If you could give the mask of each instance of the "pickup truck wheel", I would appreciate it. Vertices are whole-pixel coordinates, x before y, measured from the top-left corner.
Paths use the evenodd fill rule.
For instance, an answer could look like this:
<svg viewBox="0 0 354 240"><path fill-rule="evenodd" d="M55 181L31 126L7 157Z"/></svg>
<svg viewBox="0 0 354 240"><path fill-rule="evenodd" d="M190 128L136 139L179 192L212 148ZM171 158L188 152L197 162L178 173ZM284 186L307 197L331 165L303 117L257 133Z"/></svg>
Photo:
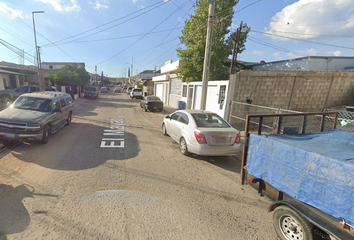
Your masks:
<svg viewBox="0 0 354 240"><path fill-rule="evenodd" d="M43 133L41 143L44 144L48 143L51 133L51 129L49 125L45 125L44 130L43 128Z"/></svg>
<svg viewBox="0 0 354 240"><path fill-rule="evenodd" d="M289 207L285 206L279 206L274 210L273 217L273 225L277 234L281 239L288 240L314 240L314 236L313 231L314 227L311 223L306 220L298 213L294 210Z"/></svg>
<svg viewBox="0 0 354 240"><path fill-rule="evenodd" d="M11 99L10 95L6 94L2 96L2 102L6 104L7 103L11 101Z"/></svg>
<svg viewBox="0 0 354 240"><path fill-rule="evenodd" d="M146 105L144 108L145 113L146 112L147 112L148 109Z"/></svg>
<svg viewBox="0 0 354 240"><path fill-rule="evenodd" d="M67 118L66 123L67 126L71 124L72 118L72 113L70 112Z"/></svg>
<svg viewBox="0 0 354 240"><path fill-rule="evenodd" d="M186 140L182 137L180 140L180 152L184 155L186 156L189 155L189 154L187 146Z"/></svg>

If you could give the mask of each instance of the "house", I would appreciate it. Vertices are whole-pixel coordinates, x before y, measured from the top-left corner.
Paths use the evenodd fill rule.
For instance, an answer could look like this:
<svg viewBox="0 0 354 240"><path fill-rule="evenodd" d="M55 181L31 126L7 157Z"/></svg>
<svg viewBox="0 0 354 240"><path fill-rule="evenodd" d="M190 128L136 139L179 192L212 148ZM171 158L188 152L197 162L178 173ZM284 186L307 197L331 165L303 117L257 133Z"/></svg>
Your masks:
<svg viewBox="0 0 354 240"><path fill-rule="evenodd" d="M161 66L161 73L164 75L153 77L155 95L160 97L161 100L166 104L173 107L177 107L179 101L182 101L186 103L186 109L200 109L200 105L202 96L202 82L196 82L184 83L177 77L176 72L180 63L179 60L174 62L168 60L162 68ZM218 114L223 117L225 116L225 107L228 96L229 80L224 80L222 81L208 81L206 109L214 112Z"/></svg>
<svg viewBox="0 0 354 240"><path fill-rule="evenodd" d="M292 70L313 71L321 71L325 70L332 71L347 71L354 70L354 57L342 57L332 56L328 57L322 56L307 56L309 57L304 57L286 60L270 62L266 63L262 61L262 62L251 66L253 70Z"/></svg>
<svg viewBox="0 0 354 240"><path fill-rule="evenodd" d="M32 70L29 70L30 68L26 66L14 64L14 63L1 62L0 65L0 90L10 89L14 89L22 85L38 85L38 80L39 80L37 72Z"/></svg>

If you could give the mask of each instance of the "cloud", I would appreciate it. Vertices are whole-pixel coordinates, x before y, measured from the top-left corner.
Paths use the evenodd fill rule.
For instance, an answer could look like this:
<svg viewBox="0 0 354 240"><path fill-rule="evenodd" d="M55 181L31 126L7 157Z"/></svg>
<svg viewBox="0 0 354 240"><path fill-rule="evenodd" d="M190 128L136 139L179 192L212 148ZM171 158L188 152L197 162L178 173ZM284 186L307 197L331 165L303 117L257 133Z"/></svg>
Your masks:
<svg viewBox="0 0 354 240"><path fill-rule="evenodd" d="M275 53L273 53L274 58L279 60L283 58L282 57L281 53L277 52Z"/></svg>
<svg viewBox="0 0 354 240"><path fill-rule="evenodd" d="M280 12L276 13L273 17L269 25L268 32L269 33L273 34L272 38L283 40L288 40L290 39L273 36L278 35L299 39L306 39L315 38L320 35L344 35L354 31L354 5L352 0L298 0L298 1L286 7Z"/></svg>
<svg viewBox="0 0 354 240"><path fill-rule="evenodd" d="M96 1L94 8L96 10L98 10L102 8L108 9L108 5L101 4L99 1Z"/></svg>
<svg viewBox="0 0 354 240"><path fill-rule="evenodd" d="M339 51L322 51L317 49L311 48L312 49L307 49L294 52L296 51L294 51L289 53L286 55L290 58L296 58L310 56L342 56L343 54L343 52Z"/></svg>
<svg viewBox="0 0 354 240"><path fill-rule="evenodd" d="M20 18L24 18L22 14L22 11L12 9L5 4L5 3L0 2L0 12L3 12L10 15L12 19L14 19L18 17Z"/></svg>
<svg viewBox="0 0 354 240"><path fill-rule="evenodd" d="M78 3L77 0L70 0L70 4L68 1L64 0L34 0L36 1L52 5L56 11L63 12L61 11L70 12L80 12L81 10L81 8Z"/></svg>
<svg viewBox="0 0 354 240"><path fill-rule="evenodd" d="M260 56L264 55L264 52L255 50L250 54Z"/></svg>

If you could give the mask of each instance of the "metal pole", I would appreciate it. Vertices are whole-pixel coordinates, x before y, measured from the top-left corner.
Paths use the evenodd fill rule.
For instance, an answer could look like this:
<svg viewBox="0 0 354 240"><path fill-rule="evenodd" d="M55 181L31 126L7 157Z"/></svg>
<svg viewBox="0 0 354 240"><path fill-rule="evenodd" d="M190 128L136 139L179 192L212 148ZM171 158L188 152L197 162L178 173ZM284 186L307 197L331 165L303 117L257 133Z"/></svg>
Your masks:
<svg viewBox="0 0 354 240"><path fill-rule="evenodd" d="M207 31L206 43L203 69L202 88L202 96L200 108L201 110L205 110L206 106L207 93L208 85L209 71L210 61L211 47L212 39L213 21L215 5L215 0L211 1L209 1L209 13Z"/></svg>
<svg viewBox="0 0 354 240"><path fill-rule="evenodd" d="M32 12L32 14L33 23L34 35L35 43L36 55L38 71L38 81L40 85L43 89L44 90L45 90L45 86L42 85L44 85L40 76L40 62L38 52L38 50L36 36L35 24L34 15L36 13L44 13L44 11L36 11Z"/></svg>

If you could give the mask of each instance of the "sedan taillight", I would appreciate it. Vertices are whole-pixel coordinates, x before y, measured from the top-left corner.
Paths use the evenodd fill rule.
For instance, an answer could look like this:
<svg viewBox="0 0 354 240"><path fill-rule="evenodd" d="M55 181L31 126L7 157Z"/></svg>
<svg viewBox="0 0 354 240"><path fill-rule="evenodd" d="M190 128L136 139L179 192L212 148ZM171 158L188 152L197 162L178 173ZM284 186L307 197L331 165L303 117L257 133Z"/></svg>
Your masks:
<svg viewBox="0 0 354 240"><path fill-rule="evenodd" d="M234 144L239 144L240 143L240 139L241 137L240 133L238 133L235 139Z"/></svg>
<svg viewBox="0 0 354 240"><path fill-rule="evenodd" d="M207 144L207 142L205 138L204 134L198 132L194 132L195 136L196 139L199 144Z"/></svg>

